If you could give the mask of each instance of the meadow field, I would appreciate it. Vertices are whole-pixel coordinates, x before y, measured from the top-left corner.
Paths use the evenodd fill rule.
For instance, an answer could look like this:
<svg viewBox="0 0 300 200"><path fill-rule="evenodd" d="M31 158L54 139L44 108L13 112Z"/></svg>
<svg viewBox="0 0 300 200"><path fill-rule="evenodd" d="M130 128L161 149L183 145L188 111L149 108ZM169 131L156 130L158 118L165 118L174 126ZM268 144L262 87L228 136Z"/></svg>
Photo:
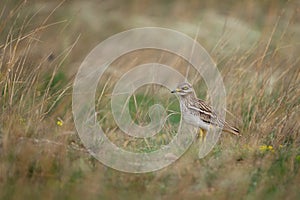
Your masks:
<svg viewBox="0 0 300 200"><path fill-rule="evenodd" d="M1 0L0 7L0 199L273 199L300 199L300 24L300 1L292 0L211 1L199 0L150 1L144 0L114 1L44 0ZM168 167L153 172L138 174L121 172L106 166L93 157L83 145L75 128L72 110L72 93L74 80L78 69L84 59L95 46L112 35L134 28L147 26L162 27L176 30L186 34L201 44L211 56L222 76L226 90L227 114L226 119L240 128L242 137L237 137L224 133L209 154L202 159L198 158L198 144L196 140L183 156ZM169 143L176 134L180 119L179 100L165 88L157 85L147 85L136 91L129 101L129 108L132 118L137 124L146 125L149 121L148 110L151 105L159 103L165 107L170 116L162 130L154 138L140 139L129 137L118 128L112 114L110 106L111 94L115 84L122 75L139 64L155 62L170 66L184 74L187 70L188 62L169 53L151 49L145 49L122 56L113 62L99 82L95 99L98 120L108 138L117 145L130 151L147 153L154 151ZM187 79L192 82L198 97L210 101L204 80L192 66Z"/></svg>

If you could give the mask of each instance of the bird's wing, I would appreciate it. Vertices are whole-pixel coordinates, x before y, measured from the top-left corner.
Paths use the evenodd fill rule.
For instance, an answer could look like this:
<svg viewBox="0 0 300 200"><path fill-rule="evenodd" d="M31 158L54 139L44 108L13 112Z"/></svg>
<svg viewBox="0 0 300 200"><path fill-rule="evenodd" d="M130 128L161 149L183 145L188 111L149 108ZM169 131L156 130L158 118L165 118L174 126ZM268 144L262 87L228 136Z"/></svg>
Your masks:
<svg viewBox="0 0 300 200"><path fill-rule="evenodd" d="M190 105L188 105L189 108L195 111L200 113L201 120L209 124L211 124L221 128L222 127L224 131L226 131L239 136L240 134L240 133L239 129L230 125L226 122L220 119L219 118L215 111L214 111L210 105L206 104L203 100L199 99L198 98L196 102Z"/></svg>
<svg viewBox="0 0 300 200"><path fill-rule="evenodd" d="M201 120L207 123L215 125L220 126L219 122L220 123L216 113L212 108L212 107L207 104L202 100L201 99L197 99L193 104L187 106L192 110L200 113Z"/></svg>

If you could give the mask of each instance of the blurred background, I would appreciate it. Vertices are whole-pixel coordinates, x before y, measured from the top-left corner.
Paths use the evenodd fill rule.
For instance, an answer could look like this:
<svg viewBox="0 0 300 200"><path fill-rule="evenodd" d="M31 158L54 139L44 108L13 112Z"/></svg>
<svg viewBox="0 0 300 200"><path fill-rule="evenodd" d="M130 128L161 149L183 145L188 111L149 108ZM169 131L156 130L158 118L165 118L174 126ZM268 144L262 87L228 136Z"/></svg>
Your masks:
<svg viewBox="0 0 300 200"><path fill-rule="evenodd" d="M34 1L23 3L20 1L2 1L2 18L13 14L12 11L18 12L18 19L5 20L5 24L15 22L14 27L25 21L28 23L21 29L24 31L30 31L34 28L38 28L43 22L46 27L41 28L40 35L41 44L35 50L34 54L41 57L45 54L52 54L56 56L76 41L76 45L68 59L74 63L73 67L75 72L78 67L77 61L79 64L90 50L100 42L113 35L122 31L134 28L148 26L155 26L168 28L177 30L195 38L207 49L214 59L218 59L218 53L228 53L227 54L238 51L241 55L259 41L267 44L271 35L273 40L281 39L280 43L296 41L299 26L296 22L299 20L298 15L299 10L297 1L242 1L238 2L232 1L172 1L90 1L86 2L76 1ZM282 41L284 38L287 29L295 33L288 36L290 41ZM17 34L17 27L13 31Z"/></svg>
<svg viewBox="0 0 300 200"><path fill-rule="evenodd" d="M299 115L300 73L299 61L300 45L300 1L275 0L223 1L189 0L185 1L173 0L130 0L126 1L106 0L92 0L88 1L70 0L0 0L0 103L1 107L0 140L0 198L5 199L83 199L244 199L298 199L300 195L298 188L300 181L299 167L300 163ZM91 50L98 44L114 34L134 28L148 26L170 28L186 34L196 40L208 51L221 73L226 87L229 119L241 129L243 137L239 138L223 135L211 153L203 159L197 159L197 145L192 146L188 152L174 164L160 171L144 174L127 174L108 168L97 161L87 152L77 135L72 116L71 102L73 81L80 64ZM169 142L174 135L181 115L174 116L164 130L154 140L138 141L122 135L111 118L109 103L112 89L116 80L127 70L141 63L159 61L164 64L169 64L180 70L184 70L187 63L165 52L150 51L135 52L116 61L100 83L96 104L100 114L99 118L109 138L125 148L129 149L139 147L137 151L146 152L154 150ZM163 98L152 98L156 85L137 91L136 99L131 99L130 103L132 115L138 123L147 122L147 108L157 101L161 102L171 110L180 111L175 97L170 95ZM195 75L192 68L190 74L199 97L209 100L203 80ZM124 71L117 73L121 66Z"/></svg>

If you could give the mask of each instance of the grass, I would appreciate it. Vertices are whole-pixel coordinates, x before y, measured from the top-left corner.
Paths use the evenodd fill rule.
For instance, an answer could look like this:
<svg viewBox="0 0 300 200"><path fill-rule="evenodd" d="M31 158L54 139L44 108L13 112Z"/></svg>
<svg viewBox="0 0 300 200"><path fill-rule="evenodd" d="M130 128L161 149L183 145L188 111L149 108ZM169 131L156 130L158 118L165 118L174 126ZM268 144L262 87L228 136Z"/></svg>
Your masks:
<svg viewBox="0 0 300 200"><path fill-rule="evenodd" d="M299 115L300 73L299 62L300 43L298 35L300 31L299 4L295 1L273 1L272 3L256 1L242 2L193 1L187 2L179 1L169 2L153 1L151 5L146 1L114 2L100 2L92 1L88 3L55 1L49 2L40 0L33 3L20 0L14 1L1 1L0 6L0 186L0 199L141 199L298 199L300 195L298 187L300 180L300 131ZM241 138L223 134L214 149L202 160L197 159L197 143L193 144L187 152L177 161L168 167L158 171L144 174L123 173L104 166L87 153L78 136L73 122L71 106L72 86L78 66L90 50L99 42L111 35L133 27L151 25L173 28L186 33L195 38L205 47L216 62L224 80L227 96L228 120L236 123L243 133ZM148 85L141 88L131 97L129 105L132 118L139 124L149 123L148 111L150 106L156 103L162 104L171 115L164 127L154 138L135 139L125 135L117 128L110 110L110 95L117 80L128 70L139 64L150 62L158 62L168 65L184 73L188 62L166 52L158 52L154 50L145 50L131 53L116 60L107 71L106 76L100 80L95 101L99 121L108 137L118 145L126 149L139 152L151 152L170 142L176 133L180 118L178 100L164 88L156 85ZM198 97L209 100L204 82L191 67L189 75L196 89ZM121 69L118 73L113 69Z"/></svg>

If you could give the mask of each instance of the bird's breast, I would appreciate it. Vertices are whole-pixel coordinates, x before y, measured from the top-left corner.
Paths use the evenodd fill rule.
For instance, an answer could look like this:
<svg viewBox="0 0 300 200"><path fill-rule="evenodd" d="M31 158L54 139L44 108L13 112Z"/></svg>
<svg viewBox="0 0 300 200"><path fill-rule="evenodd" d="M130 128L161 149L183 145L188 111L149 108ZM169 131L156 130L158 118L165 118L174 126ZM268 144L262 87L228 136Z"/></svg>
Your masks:
<svg viewBox="0 0 300 200"><path fill-rule="evenodd" d="M209 124L201 120L200 115L199 113L189 110L185 105L181 105L181 112L183 120L187 123L191 125L199 127L204 129L207 130L209 129Z"/></svg>

